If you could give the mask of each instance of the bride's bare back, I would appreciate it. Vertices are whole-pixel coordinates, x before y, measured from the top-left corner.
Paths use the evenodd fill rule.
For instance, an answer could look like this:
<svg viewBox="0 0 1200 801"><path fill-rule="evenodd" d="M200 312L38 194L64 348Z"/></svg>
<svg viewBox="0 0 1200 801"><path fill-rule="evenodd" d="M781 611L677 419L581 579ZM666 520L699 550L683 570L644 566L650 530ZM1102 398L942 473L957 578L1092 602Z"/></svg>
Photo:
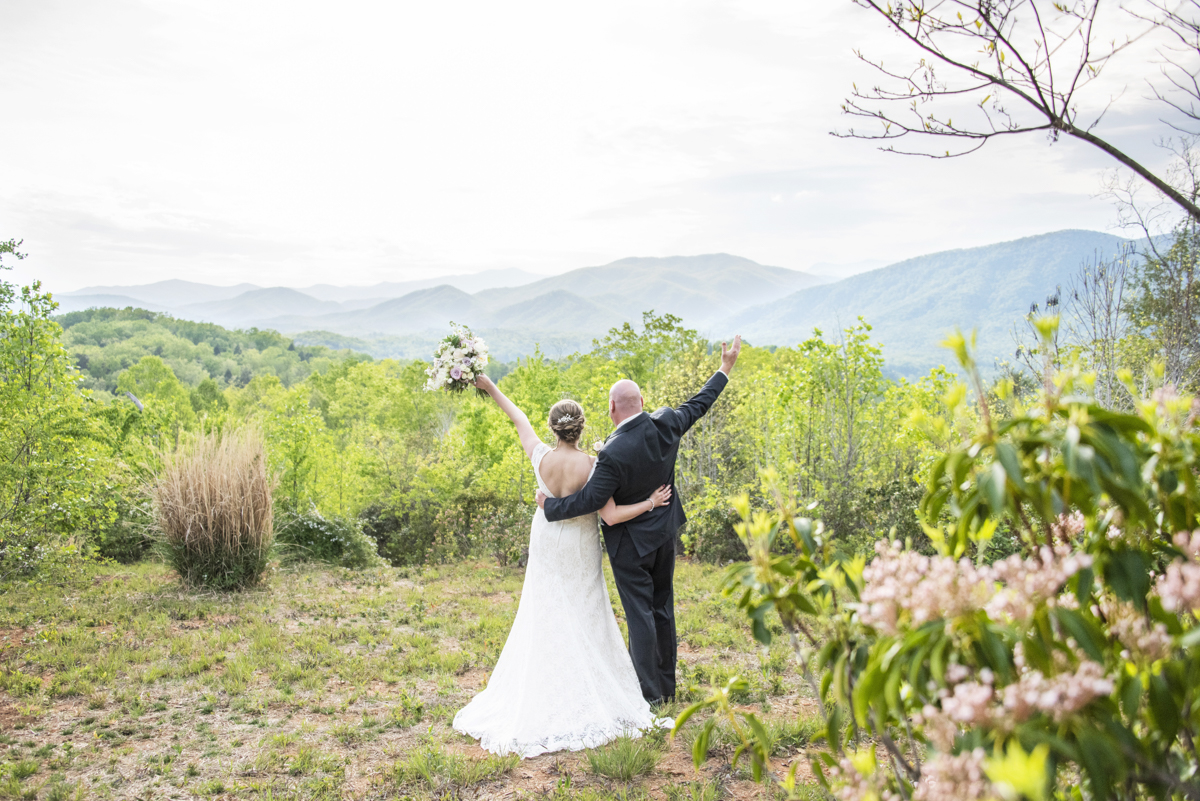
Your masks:
<svg viewBox="0 0 1200 801"><path fill-rule="evenodd" d="M539 469L540 474L547 487L554 496L561 498L575 493L587 483L593 461L591 457L568 444L561 444L556 449L546 454L542 459Z"/></svg>
<svg viewBox="0 0 1200 801"><path fill-rule="evenodd" d="M583 425L583 410L573 402L561 401L552 408L551 415L560 407L570 404L549 424L559 438L558 446L541 457L538 472L544 485L555 497L563 498L575 493L584 487L590 475L594 459L576 448ZM515 406L485 374L476 378L476 387L488 393L513 422L526 455L532 459L536 448L544 445L534 431L525 413ZM671 497L670 487L663 485L645 500L634 504L616 505L611 497L599 511L600 516L607 525L617 525L668 503Z"/></svg>

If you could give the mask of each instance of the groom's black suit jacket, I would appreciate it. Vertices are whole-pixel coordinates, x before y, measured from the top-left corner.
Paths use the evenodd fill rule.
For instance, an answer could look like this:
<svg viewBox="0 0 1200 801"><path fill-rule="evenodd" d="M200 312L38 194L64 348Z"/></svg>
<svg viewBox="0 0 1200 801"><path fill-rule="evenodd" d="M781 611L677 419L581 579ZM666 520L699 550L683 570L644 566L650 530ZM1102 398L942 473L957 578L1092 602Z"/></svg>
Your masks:
<svg viewBox="0 0 1200 801"><path fill-rule="evenodd" d="M564 520L596 512L612 497L618 506L645 501L659 485L670 484L673 489L670 503L615 526L602 525L610 558L614 558L622 539L629 536L640 557L644 556L669 542L687 519L675 483L674 471L679 444L683 436L709 409L729 381L724 373L716 372L701 391L677 409L665 407L650 414L642 414L621 426L611 434L598 456L594 474L579 492L564 498L546 498L543 512L548 521Z"/></svg>

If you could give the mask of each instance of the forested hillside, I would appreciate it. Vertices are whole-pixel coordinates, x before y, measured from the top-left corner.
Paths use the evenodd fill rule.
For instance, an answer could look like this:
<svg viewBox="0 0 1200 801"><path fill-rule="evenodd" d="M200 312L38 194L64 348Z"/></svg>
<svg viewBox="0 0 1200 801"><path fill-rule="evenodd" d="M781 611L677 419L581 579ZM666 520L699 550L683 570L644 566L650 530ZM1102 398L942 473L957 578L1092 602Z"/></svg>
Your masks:
<svg viewBox="0 0 1200 801"><path fill-rule="evenodd" d="M342 361L370 360L370 357L347 348L334 349L320 345L296 345L291 339L269 330L230 330L214 324L193 322L142 309L100 308L58 315L55 319L63 330L63 341L82 377L82 386L105 393L116 391L121 373L149 356L159 358L185 386L195 388L208 378L221 388L230 386L243 387L256 375L273 375L286 387Z"/></svg>

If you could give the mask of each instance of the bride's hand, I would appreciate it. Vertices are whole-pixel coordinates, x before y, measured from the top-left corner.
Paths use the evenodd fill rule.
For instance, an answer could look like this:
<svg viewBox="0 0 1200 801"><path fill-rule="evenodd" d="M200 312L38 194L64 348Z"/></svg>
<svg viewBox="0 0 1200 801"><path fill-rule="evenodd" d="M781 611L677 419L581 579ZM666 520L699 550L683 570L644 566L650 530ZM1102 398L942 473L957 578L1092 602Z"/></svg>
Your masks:
<svg viewBox="0 0 1200 801"><path fill-rule="evenodd" d="M486 374L481 374L476 377L473 383L476 388L484 391L490 394L495 385Z"/></svg>
<svg viewBox="0 0 1200 801"><path fill-rule="evenodd" d="M672 492L670 485L662 485L650 496L655 508L667 505L670 500Z"/></svg>
<svg viewBox="0 0 1200 801"><path fill-rule="evenodd" d="M540 489L536 494L536 500L538 507L544 509L544 504L547 497Z"/></svg>

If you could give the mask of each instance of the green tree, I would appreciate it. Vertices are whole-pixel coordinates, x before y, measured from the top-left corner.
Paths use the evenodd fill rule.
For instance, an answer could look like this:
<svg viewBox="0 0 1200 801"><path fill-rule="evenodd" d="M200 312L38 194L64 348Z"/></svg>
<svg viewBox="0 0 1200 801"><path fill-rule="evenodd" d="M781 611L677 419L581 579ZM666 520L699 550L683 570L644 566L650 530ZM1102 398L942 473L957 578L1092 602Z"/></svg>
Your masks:
<svg viewBox="0 0 1200 801"><path fill-rule="evenodd" d="M69 358L60 341L61 328L49 318L56 306L49 294L42 293L39 282L19 289L0 279L0 555L0 581L48 567L69 563L74 557L89 553L102 532L115 521L115 492L120 470L108 460L101 422L78 389ZM22 258L16 241L0 242L0 260L6 255ZM0 269L11 269L1 261Z"/></svg>
<svg viewBox="0 0 1200 801"><path fill-rule="evenodd" d="M683 327L681 318L668 313L660 316L652 310L643 313L643 324L640 332L629 323L611 330L606 337L593 341L593 350L586 358L593 360L610 360L615 362L620 373L646 388L658 372L661 365L678 354L686 351L697 338L697 331Z"/></svg>
<svg viewBox="0 0 1200 801"><path fill-rule="evenodd" d="M121 374L117 386L119 392L126 392L136 397L146 410L172 438L177 437L180 430L190 430L195 427L197 419L189 394L169 367L158 356L144 356L137 363Z"/></svg>
<svg viewBox="0 0 1200 801"><path fill-rule="evenodd" d="M1177 230L1170 247L1164 253L1154 249L1145 259L1138 273L1136 284L1137 291L1130 304L1130 316L1134 325L1152 344L1155 356L1164 363L1166 381L1180 388L1195 390L1200 376L1200 275L1197 270L1197 259L1200 254L1200 231L1190 222Z"/></svg>

